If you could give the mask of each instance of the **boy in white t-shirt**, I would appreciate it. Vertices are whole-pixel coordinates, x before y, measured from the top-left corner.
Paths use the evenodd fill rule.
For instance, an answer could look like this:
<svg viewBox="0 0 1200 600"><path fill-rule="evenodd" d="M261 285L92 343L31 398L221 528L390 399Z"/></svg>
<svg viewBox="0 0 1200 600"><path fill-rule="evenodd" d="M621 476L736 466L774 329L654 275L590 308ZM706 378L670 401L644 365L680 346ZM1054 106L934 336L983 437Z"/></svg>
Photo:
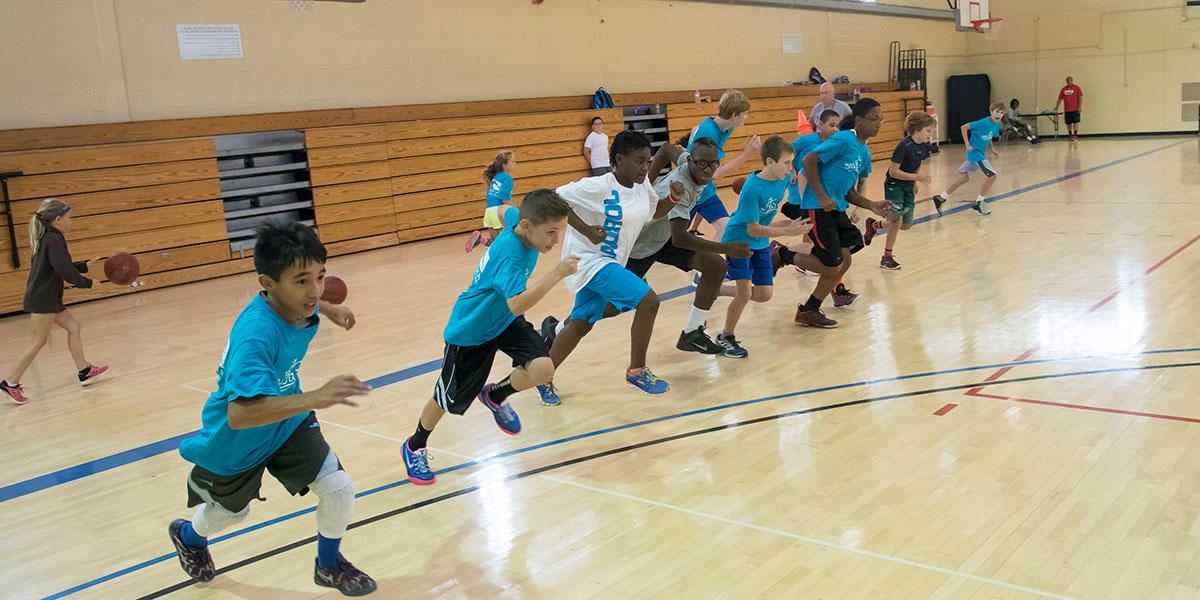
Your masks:
<svg viewBox="0 0 1200 600"><path fill-rule="evenodd" d="M647 283L625 267L632 248L642 228L654 215L659 200L646 174L660 171L680 153L680 147L668 144L651 159L651 141L641 132L626 130L616 136L609 154L614 170L606 175L590 177L559 187L556 192L573 208L568 220L571 226L563 241L563 256L579 256L577 273L565 278L567 289L576 295L575 304L568 318L560 323L551 316L542 321L542 334L550 349L550 357L557 368L599 320L635 309L631 333L631 355L625 381L649 394L665 393L670 386L646 368L646 356L659 304L657 296ZM543 403L554 406L561 402L553 384L538 386Z"/></svg>
<svg viewBox="0 0 1200 600"><path fill-rule="evenodd" d="M610 172L610 161L608 149L609 138L604 132L604 123L601 117L597 116L592 119L591 125L592 129L585 140L583 147L583 154L588 161L593 176L605 175Z"/></svg>

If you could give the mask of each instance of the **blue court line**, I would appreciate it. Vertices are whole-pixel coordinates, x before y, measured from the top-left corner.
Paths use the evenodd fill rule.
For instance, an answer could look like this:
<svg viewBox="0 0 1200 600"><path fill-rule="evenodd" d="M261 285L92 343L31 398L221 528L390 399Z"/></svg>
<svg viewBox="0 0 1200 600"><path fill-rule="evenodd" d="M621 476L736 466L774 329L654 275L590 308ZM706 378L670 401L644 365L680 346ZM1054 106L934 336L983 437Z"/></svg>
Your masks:
<svg viewBox="0 0 1200 600"><path fill-rule="evenodd" d="M493 461L579 440L667 421L739 407L851 388L922 378L992 369L1079 360L1093 357L1064 357L1026 360L950 369L875 379L792 392L707 407L596 430L474 459L436 471L437 475L450 473ZM58 599L166 561L173 559L177 556L173 553L164 554L91 580L46 597L46 600ZM249 526L211 539L210 545L247 534L269 526L315 512L316 507L312 506ZM355 498L361 498L411 483L407 478L357 493ZM1199 352L1200 348L1181 348L1145 351L1133 354L1139 356L1193 352Z"/></svg>
<svg viewBox="0 0 1200 600"><path fill-rule="evenodd" d="M198 431L187 433L23 481L0 488L0 503L60 485L98 473L174 450L182 440L195 435ZM1182 140L1158 148L1145 151L991 197L987 201L995 202L1052 185L1077 177L1187 143L1192 140ZM436 371L441 368L441 358L371 379L366 382L375 387L380 387ZM689 294L694 286L685 286L659 295L661 302ZM943 217L971 209L969 203L944 210ZM940 217L934 213L914 220L914 224L920 224Z"/></svg>

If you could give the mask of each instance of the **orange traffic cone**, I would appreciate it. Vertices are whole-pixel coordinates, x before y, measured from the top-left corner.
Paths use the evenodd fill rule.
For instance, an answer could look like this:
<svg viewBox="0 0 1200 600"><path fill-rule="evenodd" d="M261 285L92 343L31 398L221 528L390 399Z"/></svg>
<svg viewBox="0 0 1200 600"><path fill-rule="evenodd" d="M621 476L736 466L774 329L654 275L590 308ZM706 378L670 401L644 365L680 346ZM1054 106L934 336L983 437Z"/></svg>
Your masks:
<svg viewBox="0 0 1200 600"><path fill-rule="evenodd" d="M803 110L798 110L797 132L800 136L814 132L812 126Z"/></svg>

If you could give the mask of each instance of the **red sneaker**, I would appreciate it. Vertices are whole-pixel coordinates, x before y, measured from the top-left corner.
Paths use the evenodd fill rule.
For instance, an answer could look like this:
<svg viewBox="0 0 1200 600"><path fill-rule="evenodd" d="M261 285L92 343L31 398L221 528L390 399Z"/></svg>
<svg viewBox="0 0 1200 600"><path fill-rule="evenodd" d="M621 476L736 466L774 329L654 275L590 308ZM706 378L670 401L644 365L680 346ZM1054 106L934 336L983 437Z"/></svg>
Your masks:
<svg viewBox="0 0 1200 600"><path fill-rule="evenodd" d="M97 366L89 364L87 368L81 371L78 375L81 386L87 386L92 383L110 368L107 366Z"/></svg>
<svg viewBox="0 0 1200 600"><path fill-rule="evenodd" d="M22 405L28 402L28 398L23 393L22 387L18 384L11 384L4 380L0 380L0 391L8 395L15 404Z"/></svg>
<svg viewBox="0 0 1200 600"><path fill-rule="evenodd" d="M843 285L839 285L832 293L833 303L835 307L843 307L851 305L859 298L859 294L853 293Z"/></svg>
<svg viewBox="0 0 1200 600"><path fill-rule="evenodd" d="M827 318L821 310L808 311L804 310L803 306L799 306L794 320L797 325L819 328L833 328L837 327L837 321Z"/></svg>
<svg viewBox="0 0 1200 600"><path fill-rule="evenodd" d="M882 227L882 222L873 218L867 218L865 225L864 240L865 245L870 245L873 239Z"/></svg>
<svg viewBox="0 0 1200 600"><path fill-rule="evenodd" d="M483 233L477 230L470 233L465 245L465 251L468 253L472 252L475 248L481 244L483 240Z"/></svg>
<svg viewBox="0 0 1200 600"><path fill-rule="evenodd" d="M771 240L769 247L769 251L772 263L772 270L773 276L776 276L778 271L784 264L780 255L780 250L788 247L777 241Z"/></svg>

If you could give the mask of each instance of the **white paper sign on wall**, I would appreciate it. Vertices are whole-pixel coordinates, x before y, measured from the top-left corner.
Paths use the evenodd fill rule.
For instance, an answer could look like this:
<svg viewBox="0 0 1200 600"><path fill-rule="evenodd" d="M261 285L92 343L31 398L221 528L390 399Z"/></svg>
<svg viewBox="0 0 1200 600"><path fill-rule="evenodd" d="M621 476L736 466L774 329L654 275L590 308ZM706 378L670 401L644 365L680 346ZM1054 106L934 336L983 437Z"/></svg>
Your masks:
<svg viewBox="0 0 1200 600"><path fill-rule="evenodd" d="M783 33L781 36L783 54L802 54L802 34Z"/></svg>
<svg viewBox="0 0 1200 600"><path fill-rule="evenodd" d="M181 60L239 59L244 58L239 24L177 24L177 36Z"/></svg>

